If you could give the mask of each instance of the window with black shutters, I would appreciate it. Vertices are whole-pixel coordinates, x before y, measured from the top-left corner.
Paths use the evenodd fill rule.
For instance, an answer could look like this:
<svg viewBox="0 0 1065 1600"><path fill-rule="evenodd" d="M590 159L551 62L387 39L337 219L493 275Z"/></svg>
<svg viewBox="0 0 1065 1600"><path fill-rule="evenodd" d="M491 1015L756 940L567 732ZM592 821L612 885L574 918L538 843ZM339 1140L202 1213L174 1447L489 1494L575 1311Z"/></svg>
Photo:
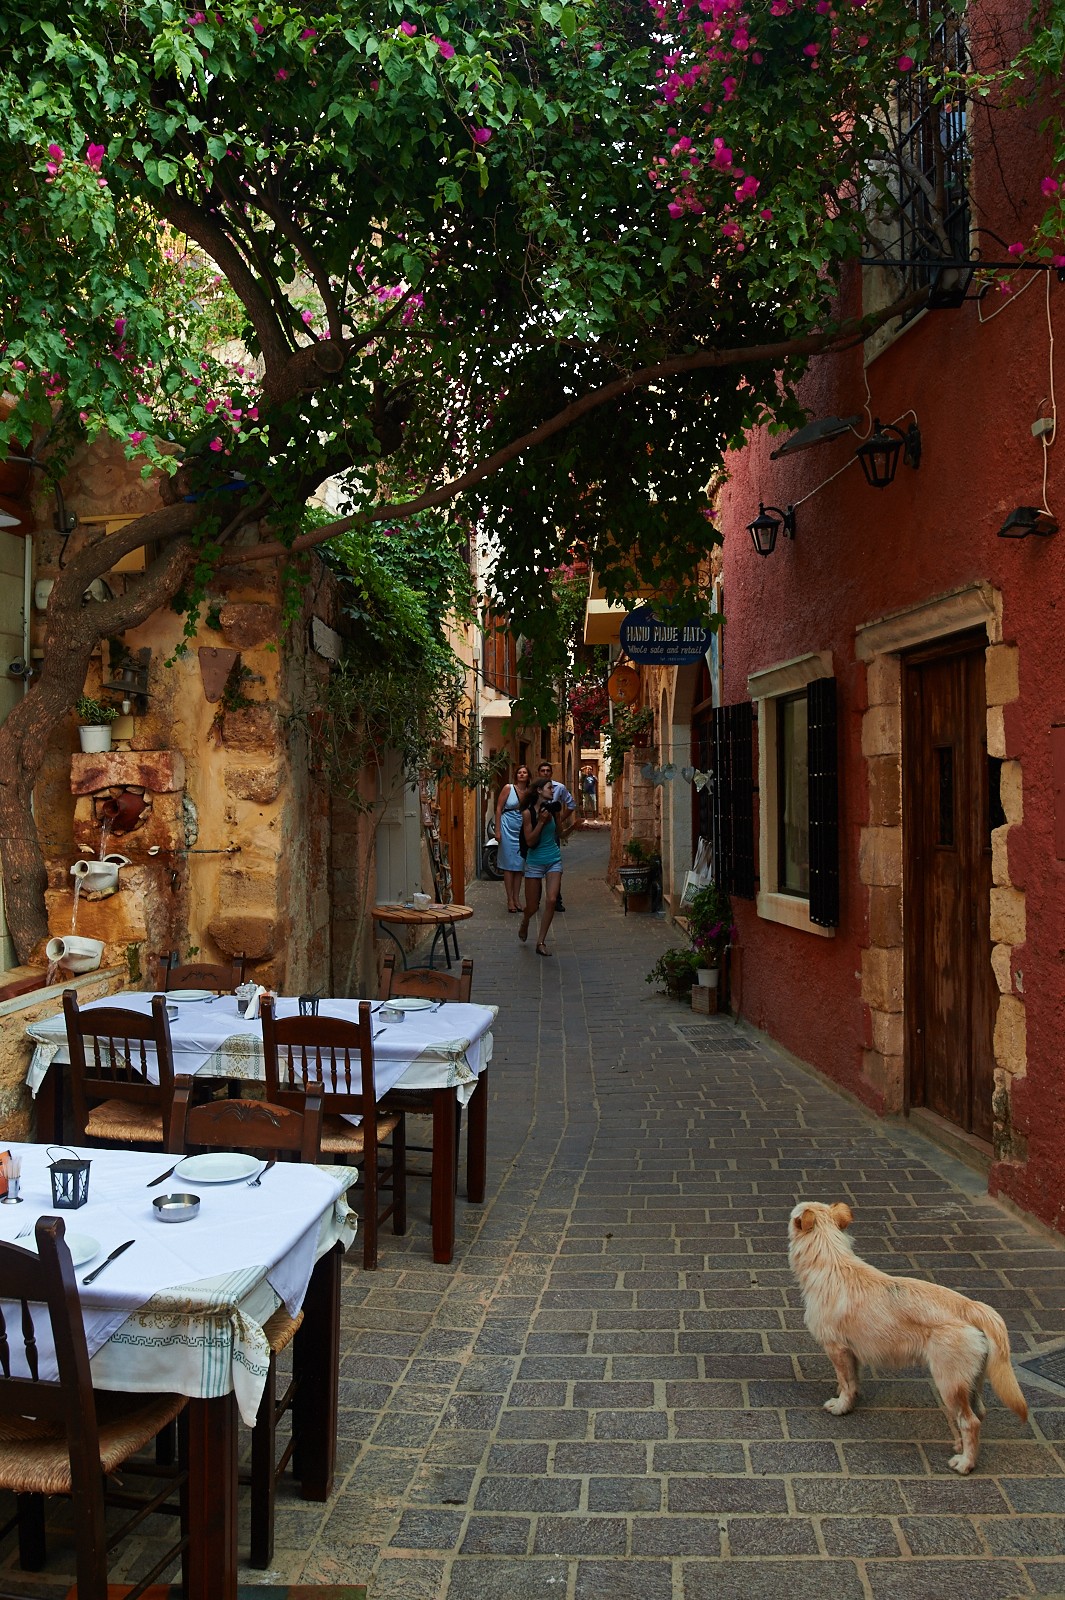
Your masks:
<svg viewBox="0 0 1065 1600"><path fill-rule="evenodd" d="M837 685L832 673L830 653L806 655L752 674L748 684L758 709L759 877L757 904L760 917L811 932L828 933L839 923L839 859Z"/></svg>
<svg viewBox="0 0 1065 1600"><path fill-rule="evenodd" d="M750 700L714 709L712 716L713 793L712 828L714 879L726 891L741 898L753 899L755 894L754 837L753 811L755 786L753 745L754 709Z"/></svg>

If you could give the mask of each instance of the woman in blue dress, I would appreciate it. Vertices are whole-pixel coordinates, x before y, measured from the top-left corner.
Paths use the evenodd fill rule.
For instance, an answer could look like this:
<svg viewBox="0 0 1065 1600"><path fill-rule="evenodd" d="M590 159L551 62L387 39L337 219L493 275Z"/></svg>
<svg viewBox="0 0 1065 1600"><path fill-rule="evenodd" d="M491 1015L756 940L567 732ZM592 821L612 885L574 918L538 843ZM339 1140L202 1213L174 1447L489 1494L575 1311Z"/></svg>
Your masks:
<svg viewBox="0 0 1065 1600"><path fill-rule="evenodd" d="M529 926L540 906L542 889L546 887L536 946L537 955L546 957L553 953L546 948L546 939L554 914L561 887L562 865L558 819L562 810L562 802L553 798L554 786L550 776L536 781L522 809L523 838L525 843L525 905L518 938L526 940Z"/></svg>
<svg viewBox="0 0 1065 1600"><path fill-rule="evenodd" d="M502 787L497 801L496 816L497 862L502 871L506 891L508 912L519 912L523 909L519 901L524 873L524 861L519 845L522 821L522 807L528 794L530 778L529 767L522 765L516 769L513 780Z"/></svg>

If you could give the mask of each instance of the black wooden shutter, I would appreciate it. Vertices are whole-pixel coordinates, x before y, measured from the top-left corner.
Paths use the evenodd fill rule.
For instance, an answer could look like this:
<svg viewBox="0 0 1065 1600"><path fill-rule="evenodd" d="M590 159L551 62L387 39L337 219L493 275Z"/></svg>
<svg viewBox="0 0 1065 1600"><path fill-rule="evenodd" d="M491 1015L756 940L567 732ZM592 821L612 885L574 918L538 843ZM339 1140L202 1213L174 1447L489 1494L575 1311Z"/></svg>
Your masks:
<svg viewBox="0 0 1065 1600"><path fill-rule="evenodd" d="M755 890L753 806L753 704L749 701L713 709L714 784L713 789L713 853L715 882L728 892L742 898L753 899Z"/></svg>
<svg viewBox="0 0 1065 1600"><path fill-rule="evenodd" d="M834 927L838 925L840 904L839 879L838 758L837 687L834 677L814 679L807 688L808 746L809 864L809 913L811 921L821 926Z"/></svg>

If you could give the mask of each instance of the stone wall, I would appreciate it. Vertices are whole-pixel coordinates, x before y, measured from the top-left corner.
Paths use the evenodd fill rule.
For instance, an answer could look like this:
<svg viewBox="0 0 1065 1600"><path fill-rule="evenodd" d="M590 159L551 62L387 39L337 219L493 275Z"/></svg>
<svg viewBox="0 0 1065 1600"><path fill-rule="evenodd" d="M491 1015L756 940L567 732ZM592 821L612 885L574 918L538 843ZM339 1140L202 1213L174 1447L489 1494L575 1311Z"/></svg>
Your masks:
<svg viewBox="0 0 1065 1600"><path fill-rule="evenodd" d="M123 968L102 969L79 978L74 978L0 1002L0 1140L31 1140L34 1136L33 1102L24 1084L34 1047L25 1030L29 1024L61 1011L63 989L75 988L81 1005L117 991L127 984L127 971Z"/></svg>
<svg viewBox="0 0 1065 1600"><path fill-rule="evenodd" d="M104 963L124 969L133 984L157 982L158 963L175 950L180 959L222 960L244 953L252 977L294 991L328 985L330 974L330 804L326 778L315 762L310 736L316 687L329 671L318 641L336 619L333 579L313 555L297 562L303 605L285 625L281 582L275 563L236 564L219 569L211 583L195 638L183 640L183 618L167 609L123 635L116 652L105 642L92 663L85 691L116 699L104 689L124 652L151 651L147 691L114 726L116 748L102 756L81 756L73 717L48 752L35 798L49 874L48 907L52 934L71 932L74 898L70 867L79 854L118 852L127 858L116 892L104 898L80 897L76 932L105 941ZM116 447L97 444L78 457L64 486L68 505L82 520L137 515L156 504L154 485L142 483ZM57 541L45 534L39 541L38 577L54 576L60 553ZM136 576L116 569L107 580L115 591ZM121 813L102 833L107 810Z"/></svg>

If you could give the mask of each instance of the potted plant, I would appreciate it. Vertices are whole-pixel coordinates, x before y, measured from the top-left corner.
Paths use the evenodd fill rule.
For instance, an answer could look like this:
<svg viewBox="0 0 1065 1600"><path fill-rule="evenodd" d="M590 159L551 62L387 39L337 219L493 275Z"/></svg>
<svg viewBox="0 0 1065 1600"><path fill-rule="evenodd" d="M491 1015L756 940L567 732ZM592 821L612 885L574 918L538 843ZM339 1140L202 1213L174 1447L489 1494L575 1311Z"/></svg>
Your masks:
<svg viewBox="0 0 1065 1600"><path fill-rule="evenodd" d="M105 752L111 749L111 726L119 713L116 705L83 694L76 702L75 710L79 723L79 738L82 752Z"/></svg>
<svg viewBox="0 0 1065 1600"><path fill-rule="evenodd" d="M725 951L735 934L730 897L715 884L708 884L697 891L688 906L688 919L693 948L698 960L697 980L701 986L716 988Z"/></svg>
<svg viewBox="0 0 1065 1600"><path fill-rule="evenodd" d="M673 999L688 999L695 980L699 957L694 948L674 947L664 951L646 978L645 982L661 984Z"/></svg>
<svg viewBox="0 0 1065 1600"><path fill-rule="evenodd" d="M619 869L619 875L626 895L642 895L648 892L650 875L657 853L653 847L646 842L634 837L623 847L625 860Z"/></svg>

